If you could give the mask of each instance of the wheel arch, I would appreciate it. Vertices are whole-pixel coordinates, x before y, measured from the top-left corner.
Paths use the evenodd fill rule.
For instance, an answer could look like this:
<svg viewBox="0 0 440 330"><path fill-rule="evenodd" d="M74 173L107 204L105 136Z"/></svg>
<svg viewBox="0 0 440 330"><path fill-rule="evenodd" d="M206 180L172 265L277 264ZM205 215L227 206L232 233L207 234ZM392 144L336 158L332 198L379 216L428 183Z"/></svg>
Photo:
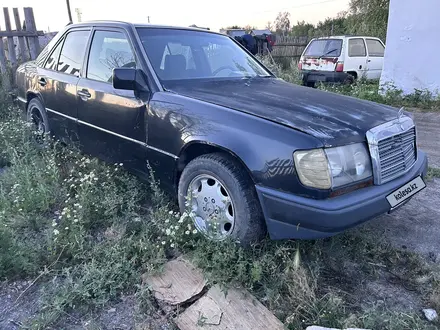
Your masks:
<svg viewBox="0 0 440 330"><path fill-rule="evenodd" d="M255 181L251 171L242 158L238 156L238 154L229 148L225 146L219 144L201 140L194 140L184 145L180 151L178 157L175 172L175 178L174 182L176 187L178 187L180 177L186 165L194 159L200 156L212 153L222 153L231 157L237 161L242 167L246 172L251 180L255 183Z"/></svg>
<svg viewBox="0 0 440 330"><path fill-rule="evenodd" d="M37 98L42 104L44 108L44 101L40 93L39 93L35 91L30 90L26 92L26 110L29 103L32 99Z"/></svg>
<svg viewBox="0 0 440 330"><path fill-rule="evenodd" d="M353 76L355 80L358 78L358 73L355 71L347 71L347 75L348 74Z"/></svg>

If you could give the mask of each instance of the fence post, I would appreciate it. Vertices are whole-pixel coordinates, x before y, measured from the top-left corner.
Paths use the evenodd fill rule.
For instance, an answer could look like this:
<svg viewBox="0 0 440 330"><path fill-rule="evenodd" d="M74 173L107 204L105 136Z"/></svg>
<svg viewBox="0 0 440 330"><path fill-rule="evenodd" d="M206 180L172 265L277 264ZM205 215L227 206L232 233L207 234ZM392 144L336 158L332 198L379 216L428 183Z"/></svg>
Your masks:
<svg viewBox="0 0 440 330"><path fill-rule="evenodd" d="M16 53L14 41L13 37L11 36L12 37L7 37L8 44L8 48L9 60L12 68L14 71L17 62L16 57ZM10 20L8 7L4 7L3 9L5 22L6 31L8 32L12 32L11 22Z"/></svg>
<svg viewBox="0 0 440 330"><path fill-rule="evenodd" d="M1 83L2 83L0 87L2 87L7 90L11 89L10 88L10 82L7 75L8 71L5 54L4 46L3 41L3 37L0 37L0 73L2 74L3 78L1 79Z"/></svg>
<svg viewBox="0 0 440 330"><path fill-rule="evenodd" d="M25 7L24 10L26 29L28 31L35 33L37 32L33 14L33 10L29 7ZM36 58L38 56L39 50L39 45L38 36L34 36L36 37L27 37L29 43L29 47L32 60Z"/></svg>
<svg viewBox="0 0 440 330"><path fill-rule="evenodd" d="M24 62L29 58L27 49L25 45L25 41L24 37L18 37L19 45L20 49L21 61ZM18 10L18 8L13 8L14 22L15 20L16 30L18 31L22 31L20 18Z"/></svg>

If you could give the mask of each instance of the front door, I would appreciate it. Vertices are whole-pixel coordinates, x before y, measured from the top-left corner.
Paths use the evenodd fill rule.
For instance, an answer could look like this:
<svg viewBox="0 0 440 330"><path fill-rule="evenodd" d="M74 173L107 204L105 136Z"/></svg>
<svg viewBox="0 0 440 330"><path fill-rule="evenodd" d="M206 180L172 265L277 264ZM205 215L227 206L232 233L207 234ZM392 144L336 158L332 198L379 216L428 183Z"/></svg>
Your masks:
<svg viewBox="0 0 440 330"><path fill-rule="evenodd" d="M111 162L122 163L127 167L133 169L146 168L146 107L144 102L137 97L134 91L114 89L112 83L112 74L113 68L126 67L136 68L135 54L127 36L121 29L96 29L93 34L84 76L78 83L77 92L79 97L78 118L80 140L82 147L85 152Z"/></svg>
<svg viewBox="0 0 440 330"><path fill-rule="evenodd" d="M51 133L61 140L67 143L78 141L77 122L77 94L76 92L77 84L80 78L80 73L90 32L90 30L72 30L60 40L47 60L43 68L38 68L38 87L46 109L50 125Z"/></svg>
<svg viewBox="0 0 440 330"><path fill-rule="evenodd" d="M385 48L383 44L379 40L367 38L366 41L368 52L368 71L367 73L368 79L380 79L382 71L384 59L384 54Z"/></svg>

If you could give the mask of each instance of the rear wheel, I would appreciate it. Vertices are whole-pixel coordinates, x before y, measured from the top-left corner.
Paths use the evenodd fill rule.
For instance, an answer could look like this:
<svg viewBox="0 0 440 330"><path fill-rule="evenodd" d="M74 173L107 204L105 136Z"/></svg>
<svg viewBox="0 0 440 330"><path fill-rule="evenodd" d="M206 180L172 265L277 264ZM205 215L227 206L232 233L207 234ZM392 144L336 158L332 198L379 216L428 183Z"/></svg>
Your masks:
<svg viewBox="0 0 440 330"><path fill-rule="evenodd" d="M348 85L350 85L354 83L355 79L356 78L352 75L350 74L349 73L345 79L344 78L343 84Z"/></svg>
<svg viewBox="0 0 440 330"><path fill-rule="evenodd" d="M28 105L26 114L27 120L32 126L37 142L42 143L46 135L50 133L49 123L46 111L41 102L41 101L35 98L30 101Z"/></svg>
<svg viewBox="0 0 440 330"><path fill-rule="evenodd" d="M249 245L264 238L266 231L264 219L256 192L252 182L246 172L236 160L230 156L220 153L215 153L201 156L193 160L185 167L179 182L179 205L181 212L187 211L191 212L195 227L208 239L220 241L229 238L237 240L243 245Z"/></svg>

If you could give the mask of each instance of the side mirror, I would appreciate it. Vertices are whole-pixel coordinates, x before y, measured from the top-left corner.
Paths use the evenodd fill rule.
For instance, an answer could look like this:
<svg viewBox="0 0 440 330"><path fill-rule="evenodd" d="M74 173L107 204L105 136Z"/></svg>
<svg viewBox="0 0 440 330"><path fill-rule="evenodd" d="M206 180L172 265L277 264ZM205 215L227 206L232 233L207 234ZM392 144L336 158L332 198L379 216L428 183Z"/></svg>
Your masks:
<svg viewBox="0 0 440 330"><path fill-rule="evenodd" d="M140 77L138 77L139 73L137 69L133 68L114 68L112 78L113 86L115 89L128 90L132 90L134 91L138 89L138 82L137 82Z"/></svg>

